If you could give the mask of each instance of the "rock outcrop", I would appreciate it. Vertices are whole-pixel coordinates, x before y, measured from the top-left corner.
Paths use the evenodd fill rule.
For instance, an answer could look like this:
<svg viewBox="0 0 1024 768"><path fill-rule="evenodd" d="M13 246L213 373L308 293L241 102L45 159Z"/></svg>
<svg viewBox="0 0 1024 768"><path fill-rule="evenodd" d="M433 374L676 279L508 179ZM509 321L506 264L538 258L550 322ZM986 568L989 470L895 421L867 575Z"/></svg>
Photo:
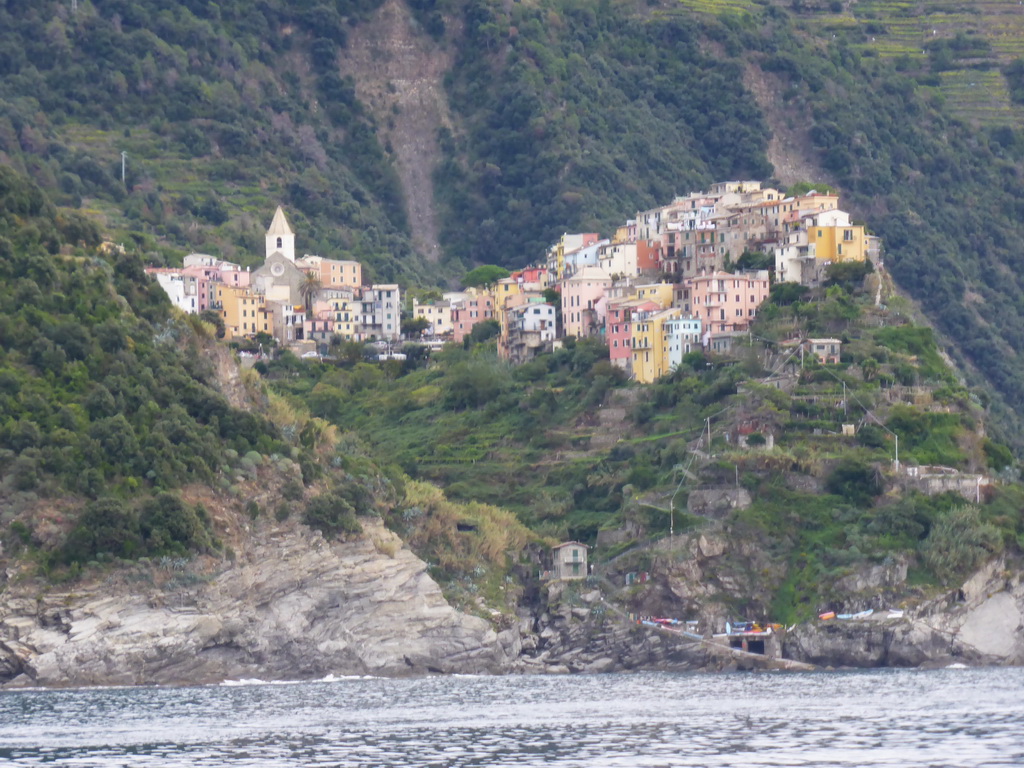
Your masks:
<svg viewBox="0 0 1024 768"><path fill-rule="evenodd" d="M544 604L536 621L527 618L520 627L523 634L523 662L526 670L553 672L603 672L641 669L678 670L712 669L724 666L699 643L683 642L627 621L621 611L605 601L601 591L580 581L556 581L546 585Z"/></svg>
<svg viewBox="0 0 1024 768"><path fill-rule="evenodd" d="M898 618L889 618L889 611L879 611L862 621L822 621L801 625L787 635L783 653L789 657L821 665L859 667L898 666L940 666L952 663L987 665L1024 665L1024 585L1020 568L1008 568L1005 558L997 558L980 570L959 588L908 611Z"/></svg>
<svg viewBox="0 0 1024 768"><path fill-rule="evenodd" d="M190 573L169 581L161 588L101 585L75 593L20 597L10 589L0 602L0 681L18 685L55 686L204 683L236 678L297 679L349 674L391 675L462 672L500 672L515 669L515 640L499 636L487 621L457 612L445 600L438 585L427 575L426 566L378 522L363 521L368 535L355 542L331 543L302 527L254 537L249 548L234 565L205 581Z"/></svg>

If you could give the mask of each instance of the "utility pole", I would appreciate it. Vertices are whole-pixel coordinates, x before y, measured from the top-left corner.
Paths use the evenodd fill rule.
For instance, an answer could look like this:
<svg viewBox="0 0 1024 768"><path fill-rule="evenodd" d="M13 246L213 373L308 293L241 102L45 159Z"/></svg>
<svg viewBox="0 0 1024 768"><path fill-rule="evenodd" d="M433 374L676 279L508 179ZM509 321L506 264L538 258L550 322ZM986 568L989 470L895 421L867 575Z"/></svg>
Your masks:
<svg viewBox="0 0 1024 768"><path fill-rule="evenodd" d="M126 186L125 182L126 176L126 161L127 153L123 150L121 153L121 174L122 184Z"/></svg>
<svg viewBox="0 0 1024 768"><path fill-rule="evenodd" d="M848 417L847 403L846 384L843 380L843 398L844 418Z"/></svg>

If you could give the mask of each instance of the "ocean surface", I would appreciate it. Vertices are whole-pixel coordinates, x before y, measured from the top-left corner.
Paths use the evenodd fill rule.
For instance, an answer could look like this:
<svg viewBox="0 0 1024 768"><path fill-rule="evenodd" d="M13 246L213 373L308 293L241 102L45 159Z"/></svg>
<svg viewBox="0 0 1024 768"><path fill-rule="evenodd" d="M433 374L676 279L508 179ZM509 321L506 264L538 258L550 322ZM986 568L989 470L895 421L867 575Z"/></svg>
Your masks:
<svg viewBox="0 0 1024 768"><path fill-rule="evenodd" d="M396 680L357 678L278 684L247 681L210 687L0 691L0 766L439 766L579 766L589 768L619 766L1024 766L1024 669L947 669L930 671L888 670L832 673L628 674L581 676L438 677Z"/></svg>

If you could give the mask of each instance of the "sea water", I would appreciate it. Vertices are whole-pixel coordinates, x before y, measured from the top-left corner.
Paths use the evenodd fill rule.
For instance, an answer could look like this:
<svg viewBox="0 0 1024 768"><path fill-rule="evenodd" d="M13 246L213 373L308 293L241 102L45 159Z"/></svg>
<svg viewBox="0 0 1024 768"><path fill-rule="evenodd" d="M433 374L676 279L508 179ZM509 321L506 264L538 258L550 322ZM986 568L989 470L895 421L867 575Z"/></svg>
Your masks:
<svg viewBox="0 0 1024 768"><path fill-rule="evenodd" d="M0 766L439 766L576 766L594 768L608 766L1024 766L1024 669L948 669L930 671L888 670L850 672L698 674L648 673L568 676L438 677L399 680L347 678L289 684L267 684L252 680L206 687L0 691Z"/></svg>

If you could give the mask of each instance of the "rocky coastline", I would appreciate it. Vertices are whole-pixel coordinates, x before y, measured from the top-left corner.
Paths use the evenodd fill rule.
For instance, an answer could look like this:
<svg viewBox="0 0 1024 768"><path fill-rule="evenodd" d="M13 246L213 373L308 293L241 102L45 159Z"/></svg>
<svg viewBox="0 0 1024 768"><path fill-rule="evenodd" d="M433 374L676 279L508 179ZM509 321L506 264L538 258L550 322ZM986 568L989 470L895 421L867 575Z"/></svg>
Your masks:
<svg viewBox="0 0 1024 768"><path fill-rule="evenodd" d="M556 581L541 588L539 604L517 616L501 616L492 621L457 611L448 604L425 564L377 521L369 520L362 538L332 543L302 526L258 534L232 564L199 577L173 562L163 564L167 578L153 584L133 570L89 587L36 594L12 572L0 600L0 685L8 687L55 687L150 684L165 685L207 684L233 679L318 679L332 674L393 676L460 673L592 673L639 670L723 670L764 667L756 660L737 658L719 648L638 625L606 596L604 585ZM1020 570L1002 558L990 562L960 587L890 618L883 611L864 621L806 623L794 627L781 638L781 657L821 667L1024 665L1024 588ZM698 542L686 569L701 578L701 551L722 554L710 541ZM684 592L686 580L668 573L667 583Z"/></svg>

